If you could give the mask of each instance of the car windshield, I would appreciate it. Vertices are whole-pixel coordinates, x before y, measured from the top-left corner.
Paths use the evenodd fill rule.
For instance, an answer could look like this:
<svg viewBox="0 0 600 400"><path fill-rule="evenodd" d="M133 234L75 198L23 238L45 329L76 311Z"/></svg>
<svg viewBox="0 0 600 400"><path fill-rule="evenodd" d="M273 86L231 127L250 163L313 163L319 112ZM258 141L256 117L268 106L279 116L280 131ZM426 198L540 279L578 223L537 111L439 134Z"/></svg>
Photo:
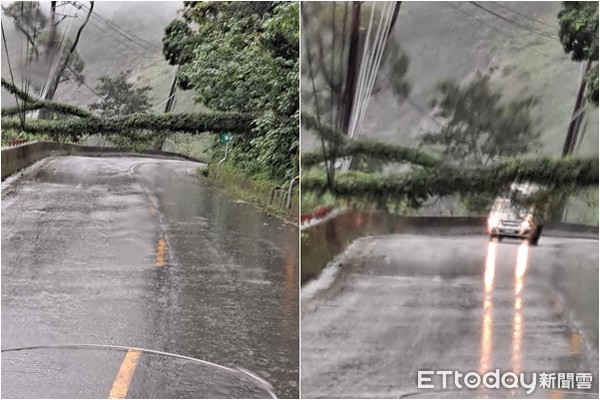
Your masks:
<svg viewBox="0 0 600 400"><path fill-rule="evenodd" d="M505 198L497 199L494 205L493 210L495 212L504 214L509 213L516 214L514 215L522 217L526 214L526 210L516 205L512 204L510 200Z"/></svg>

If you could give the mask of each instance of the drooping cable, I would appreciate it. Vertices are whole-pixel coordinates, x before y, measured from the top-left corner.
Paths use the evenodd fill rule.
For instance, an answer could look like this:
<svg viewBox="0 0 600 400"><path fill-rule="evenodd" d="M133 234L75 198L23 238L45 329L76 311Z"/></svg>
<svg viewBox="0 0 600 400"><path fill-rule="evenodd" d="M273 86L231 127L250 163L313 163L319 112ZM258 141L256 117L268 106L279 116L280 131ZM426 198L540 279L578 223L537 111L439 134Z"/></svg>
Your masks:
<svg viewBox="0 0 600 400"><path fill-rule="evenodd" d="M364 47L366 57L361 66L361 71L363 77L359 84L359 88L355 94L355 107L351 117L351 122L348 136L350 140L355 138L361 127L364 120L373 88L389 35L388 33L393 19L393 14L394 2L389 2L384 5L381 12L381 17L371 46L372 42L365 40ZM342 170L345 171L350 168L351 159L347 159L342 162ZM367 37L370 37L370 32L367 32ZM373 29L371 23L369 30Z"/></svg>
<svg viewBox="0 0 600 400"><path fill-rule="evenodd" d="M14 77L10 60L9 55L9 53L6 40L5 32L2 24L0 24L2 38L4 45L6 53L7 61L12 84L16 87L14 80ZM20 119L21 125L23 130L25 130L25 125L24 116L22 115L21 108L19 104L19 100L17 96L15 94L15 99Z"/></svg>
<svg viewBox="0 0 600 400"><path fill-rule="evenodd" d="M363 42L363 54L361 59L359 75L357 88L354 97L353 107L351 113L351 120L348 135L349 137L353 137L353 133L355 124L357 111L359 107L359 102L362 96L366 74L366 70L369 68L367 64L367 55L369 51L370 38L375 10L376 3L374 1L372 5L369 22L365 39Z"/></svg>
<svg viewBox="0 0 600 400"><path fill-rule="evenodd" d="M51 83L54 79L61 61L62 55L66 46L73 24L74 17L70 17L65 32L62 33L61 40L61 45L52 67L47 81L44 87L41 98L46 98L51 86ZM71 7L69 11L68 15L71 15L73 6L71 3Z"/></svg>
<svg viewBox="0 0 600 400"><path fill-rule="evenodd" d="M554 40L559 40L559 38L551 33L544 31L533 29L519 23L501 15L483 6L475 1L469 1L469 3L502 20L508 23L521 29L537 35L543 37L548 38Z"/></svg>
<svg viewBox="0 0 600 400"><path fill-rule="evenodd" d="M71 33L71 29L73 28L73 22L74 18L70 18L66 28L66 32L63 33L62 38L62 43L52 70L49 77L50 78L49 82L46 86L43 98L47 96L51 86L51 82L55 79L55 76L58 71L62 58L64 52ZM72 5L69 11L69 16L73 8Z"/></svg>
<svg viewBox="0 0 600 400"><path fill-rule="evenodd" d="M390 2L390 6L386 13L386 20L382 27L379 43L378 51L370 76L370 80L366 89L362 110L358 120L356 129L354 133L354 137L358 134L363 123L370 103L369 100L374 87L381 62L382 61L385 48L388 38L387 31L388 33L392 20L392 14L393 4Z"/></svg>

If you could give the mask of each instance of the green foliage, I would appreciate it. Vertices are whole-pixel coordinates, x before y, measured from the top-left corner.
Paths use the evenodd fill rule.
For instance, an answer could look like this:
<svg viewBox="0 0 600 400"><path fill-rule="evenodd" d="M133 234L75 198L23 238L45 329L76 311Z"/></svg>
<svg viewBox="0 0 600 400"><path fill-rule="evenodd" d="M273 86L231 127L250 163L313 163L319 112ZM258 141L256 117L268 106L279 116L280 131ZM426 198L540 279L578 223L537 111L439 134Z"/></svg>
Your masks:
<svg viewBox="0 0 600 400"><path fill-rule="evenodd" d="M298 85L299 64L298 59L298 3L294 2L186 2L180 19L174 21L166 28L163 43L163 54L172 65L179 65L178 80L180 87L195 90L196 101L214 110L255 114L254 135L234 141L230 156L237 166L251 175L266 172L275 179L287 179L297 173L298 133L299 118Z"/></svg>
<svg viewBox="0 0 600 400"><path fill-rule="evenodd" d="M62 137L80 138L85 135L98 134L120 134L126 137L136 138L154 136L154 132L166 131L173 132L186 132L197 134L208 132L219 132L226 131L240 134L249 133L253 118L250 114L230 113L188 114L143 114L137 113L121 117L105 118L88 118L76 120L60 120L56 121L42 120L28 121L25 126L25 131L40 134L46 134L55 138ZM14 119L2 118L2 128L15 129L20 129L20 122ZM139 136L135 132L142 130L151 131L143 136Z"/></svg>
<svg viewBox="0 0 600 400"><path fill-rule="evenodd" d="M588 97L591 102L597 106L599 101L598 92L598 65L599 49L598 26L598 2L594 1L566 1L558 15L560 26L559 36L564 49L566 53L571 53L571 58L575 61L587 61L594 64L586 75L586 79L588 86Z"/></svg>
<svg viewBox="0 0 600 400"><path fill-rule="evenodd" d="M331 192L337 197L350 200L357 199L379 204L388 201L406 200L411 207L417 207L430 197L435 196L484 194L495 195L515 181L526 181L543 185L550 189L573 190L577 188L598 186L598 156L591 158L582 158L570 157L558 159L543 158L533 159L512 159L486 167L454 167L446 165L428 169L416 169L408 173L388 175L370 174L354 171L339 175ZM327 189L326 175L322 172L311 171L302 177L302 193L314 191L324 193Z"/></svg>
<svg viewBox="0 0 600 400"><path fill-rule="evenodd" d="M474 212L480 214L488 211L496 196L495 194L487 193L480 194L474 193L465 194L460 197L460 202L467 212Z"/></svg>
<svg viewBox="0 0 600 400"><path fill-rule="evenodd" d="M45 68L46 60L39 60L40 55L49 54L53 54L57 49L63 39L59 28L52 34L53 29L50 17L44 14L39 1L16 1L2 7L3 13L11 20L19 32L25 36L25 40L29 43L31 53L27 55L28 62L36 63ZM83 72L85 64L76 50L69 56L69 62L63 70L56 72L61 76L58 80L58 84L70 80L74 80L79 86L85 79ZM65 48L69 50L73 43L71 39L67 37ZM61 57L59 65L61 65L69 54L66 50ZM55 24L59 25L59 21Z"/></svg>
<svg viewBox="0 0 600 400"><path fill-rule="evenodd" d="M229 159L220 166L218 177L218 183L234 196L255 204L261 205L260 207L282 216L288 215L289 210L285 208L285 203L287 192L287 186L271 179L266 174L258 175L249 178L245 171L241 171L237 165ZM217 167L215 163L208 165L207 170L202 172L207 176L215 176ZM298 195L298 186L294 186L292 195L295 199Z"/></svg>
<svg viewBox="0 0 600 400"><path fill-rule="evenodd" d="M345 95L345 90L349 45L346 38L349 34L352 16L352 4L340 2L307 2L302 4L302 12L307 16L302 28L303 36L303 80L306 92L302 94L303 109L319 115L322 123L330 125L342 112L340 105ZM406 77L409 61L393 34L388 38L372 94L378 93L382 88L389 88L399 101L403 101L411 90ZM371 16L371 7L365 4L361 6L360 22L364 32L369 24ZM380 10L375 10L370 41L373 41L381 20ZM311 86L314 80L314 92Z"/></svg>
<svg viewBox="0 0 600 400"><path fill-rule="evenodd" d="M42 12L39 1L16 1L2 7L3 13L12 21L17 29L26 36L30 44L34 44L33 35L34 32L42 32L47 27L48 21L48 17Z"/></svg>
<svg viewBox="0 0 600 400"><path fill-rule="evenodd" d="M599 218L599 194L598 187L582 191L569 199L567 206L567 214L565 220L567 222L585 224L598 226Z"/></svg>
<svg viewBox="0 0 600 400"><path fill-rule="evenodd" d="M422 137L422 143L440 145L445 156L463 165L487 165L492 161L500 157L511 156L526 152L539 136L540 132L535 129L536 123L530 118L531 109L536 105L536 100L530 97L514 101L504 105L500 103L501 93L491 91L489 77L481 76L462 88L456 82L444 81L436 85L439 96L432 103L437 118L446 121L439 131L426 134Z"/></svg>
<svg viewBox="0 0 600 400"><path fill-rule="evenodd" d="M90 109L95 111L102 117L119 117L136 113L144 114L150 109L149 93L151 89L149 86L135 87L133 83L129 82L130 72L122 72L115 77L103 76L99 78L101 83L95 88L102 98L90 106ZM108 140L118 147L127 148L137 151L142 151L148 148L160 148L160 137L164 136L164 132L157 132L153 137L149 137L141 132L132 131L128 132L123 130L116 134L110 135Z"/></svg>
<svg viewBox="0 0 600 400"><path fill-rule="evenodd" d="M307 213L313 211L319 207L328 206L333 206L335 207L343 205L343 201L334 197L331 193L319 193L315 191L310 192L302 193L301 200L301 209L302 213Z"/></svg>
<svg viewBox="0 0 600 400"><path fill-rule="evenodd" d="M45 140L44 136L35 135L24 132L17 130L11 129L7 129L3 128L1 132L1 141L2 145L6 145L10 142L17 139L26 139L29 141L41 140Z"/></svg>
<svg viewBox="0 0 600 400"><path fill-rule="evenodd" d="M199 160L207 162L211 158L212 150L212 146L216 143L217 139L216 135L206 134L194 135L186 133L177 133L175 134L169 135L164 144L164 151L174 152L186 155Z"/></svg>
<svg viewBox="0 0 600 400"><path fill-rule="evenodd" d="M198 134L208 132L226 132L249 135L254 118L251 114L233 113L177 114L155 114L135 113L124 116L108 117L103 118L94 116L85 110L75 106L46 100L36 100L3 79L1 85L21 99L29 100L31 105L61 113L83 117L79 119L41 120L26 121L24 129L29 134L50 136L55 140L77 140L83 136L96 134L110 135L110 139L115 145L137 149L145 149L149 142L157 143L169 132L187 132L193 134ZM22 130L21 121L9 118L2 118L3 129ZM132 107L124 106L120 110L132 110ZM13 115L10 107L6 115ZM108 107L107 112L111 112L116 109ZM134 101L134 105L141 104Z"/></svg>
<svg viewBox="0 0 600 400"><path fill-rule="evenodd" d="M587 88L587 96L589 101L598 106L599 102L599 67L598 63L595 63L586 74Z"/></svg>
<svg viewBox="0 0 600 400"><path fill-rule="evenodd" d="M17 97L25 101L25 105L3 108L2 111L2 117L17 115L19 111L23 109L30 111L41 109L46 109L56 113L76 116L81 117L89 117L93 116L90 112L74 105L46 100L41 100L35 99L22 91L3 78L2 77L1 82L2 87Z"/></svg>
<svg viewBox="0 0 600 400"><path fill-rule="evenodd" d="M571 56L574 61L585 61L583 60L597 61L599 53L598 32L598 3L585 1L569 1L563 3L563 7L558 16L560 24L560 30L559 35L564 49L566 53L571 53Z"/></svg>
<svg viewBox="0 0 600 400"><path fill-rule="evenodd" d="M362 93L368 85L366 79L361 79L361 74L366 74L373 67L372 58L363 59L358 41L369 39L370 45L374 45L374 38L382 29L381 11L361 3L312 2L302 4L303 30L303 86L302 101L304 114L302 120L303 127L317 135L321 142L320 150L322 154L321 160L325 162L329 184L333 183L336 172L335 168L338 148L344 141L344 136L349 134L351 120L368 99L361 96L361 100L355 100L357 92ZM409 62L393 35L388 35L380 65L370 96L376 94L382 90L389 89L396 97L397 101L402 102L410 93L410 86L406 78ZM381 162L358 156L352 160L351 168L367 170L382 168ZM372 27L372 32L366 33L366 26ZM358 30L365 34L360 40Z"/></svg>
<svg viewBox="0 0 600 400"><path fill-rule="evenodd" d="M90 110L96 110L102 117L117 117L137 113L145 113L150 109L149 94L151 87L147 86L136 88L132 83L128 81L130 73L123 72L114 77L104 76L99 78L101 83L95 89L102 98L90 106Z"/></svg>
<svg viewBox="0 0 600 400"><path fill-rule="evenodd" d="M377 142L369 140L358 139L341 146L334 152L330 153L331 157L338 158L353 156L363 156L371 158L384 162L397 162L402 163L407 162L428 167L436 166L442 163L440 159L417 149L392 144ZM306 167L310 167L324 161L323 153L319 151L315 152L302 154L302 165Z"/></svg>
<svg viewBox="0 0 600 400"><path fill-rule="evenodd" d="M334 146L338 146L346 142L345 136L340 132L336 131L331 127L327 125L321 124L317 118L312 114L303 111L302 116L302 124L305 128L314 132L318 136L324 140L333 147Z"/></svg>

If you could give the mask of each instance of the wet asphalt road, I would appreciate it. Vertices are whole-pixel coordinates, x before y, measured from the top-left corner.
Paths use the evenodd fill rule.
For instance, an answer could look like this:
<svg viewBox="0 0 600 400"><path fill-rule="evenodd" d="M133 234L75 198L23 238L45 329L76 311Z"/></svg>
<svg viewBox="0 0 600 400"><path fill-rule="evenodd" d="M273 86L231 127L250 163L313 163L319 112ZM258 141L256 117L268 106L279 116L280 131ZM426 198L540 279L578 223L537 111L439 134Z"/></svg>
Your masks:
<svg viewBox="0 0 600 400"><path fill-rule="evenodd" d="M153 349L198 358L229 367L240 366L271 382L278 397L298 397L298 229L243 202L236 201L194 174L198 165L190 162L136 158L104 158L62 157L44 160L9 193L3 189L2 210L2 348L73 343L104 344ZM142 353L131 365L126 362L125 351L97 348L60 348L2 353L2 396L18 398L105 398L124 380L116 377L121 368L129 376L127 398L245 397L265 395L252 379L241 379L239 374L175 358Z"/></svg>
<svg viewBox="0 0 600 400"><path fill-rule="evenodd" d="M341 258L341 264L333 284L316 281L302 288L302 397L458 398L537 397L545 398L598 397L598 241L542 237L539 247L530 247L517 241L489 242L485 236L434 237L407 235L392 235L358 240L352 244ZM464 373L472 371L482 374L497 369L503 374L508 371L529 373L593 372L592 390L555 390L537 389L529 396L521 389L477 389L457 388L450 377L447 390L442 390L441 375L433 376L434 389L417 388L417 370L455 370Z"/></svg>

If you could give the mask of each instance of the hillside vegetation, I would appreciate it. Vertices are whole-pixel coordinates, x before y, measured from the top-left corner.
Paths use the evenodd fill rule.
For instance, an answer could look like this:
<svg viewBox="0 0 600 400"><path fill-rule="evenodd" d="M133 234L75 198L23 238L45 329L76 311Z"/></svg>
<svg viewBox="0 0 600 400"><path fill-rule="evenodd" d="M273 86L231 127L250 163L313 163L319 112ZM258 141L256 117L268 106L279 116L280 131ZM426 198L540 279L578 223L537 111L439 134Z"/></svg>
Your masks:
<svg viewBox="0 0 600 400"><path fill-rule="evenodd" d="M438 108L432 109L433 100L439 105L444 98L457 108L453 95L469 88L483 76L489 77L490 96L479 96L483 102L462 103L461 113L472 116L458 120L458 124L473 121L472 127L496 125L502 128L494 130L499 141L504 140L525 156L531 155L555 157L560 156L573 110L582 72L582 63L572 61L558 38L560 2L439 2L404 2L388 43L398 46L406 56L409 64L401 78L410 88L405 96L399 96L395 85L383 85L371 96L365 120L358 134L360 139L416 148L447 124ZM590 188L569 201L567 221L598 224L598 190ZM588 104L580 140L574 154L582 156L598 155L598 110L594 104ZM468 212L463 201L446 195L442 200L432 199L431 205L420 207L418 212L426 214L463 214ZM407 163L389 163L383 166L378 160L362 161L355 158L352 163L368 172L382 168L384 177L407 171ZM304 124L302 134L302 152L322 151L320 140L312 133L310 124ZM529 139L518 141L510 138L520 132L511 128L510 113L504 113L506 118L489 119L501 110L514 110L515 127L528 127L522 132L530 132ZM303 104L313 104L311 81L306 73L303 82ZM313 13L307 18L308 24L319 25L319 17L328 12L327 22L333 12L306 8ZM369 3L365 3L362 10L361 29L367 33ZM313 45L305 43L306 48L318 48L318 39L312 37ZM450 88L450 92L440 93L440 82L448 82L441 87ZM387 73L385 59L380 70L380 76ZM315 106L302 109L314 116ZM441 151L440 147L427 146L428 151ZM494 108L485 113L486 105L499 104ZM476 199L480 204L482 212L486 207L480 199ZM328 24L321 28L329 33ZM527 104L527 111L518 106ZM457 163L470 161L458 158ZM523 111L518 119L516 110ZM324 41L329 46L330 37ZM500 95L499 101L491 100Z"/></svg>
<svg viewBox="0 0 600 400"><path fill-rule="evenodd" d="M132 79L140 86L148 85L152 89L149 95L154 111L164 112L164 102L167 98L175 69L167 63L162 54L162 41L165 26L177 16L177 10L183 7L183 2L96 2L94 12L98 16L105 18L133 35L121 32L138 42L135 36L142 38L153 46L142 43L143 47L127 39L116 30L93 18L83 31L77 50L85 63L84 73L86 85L94 89L97 85L101 76L113 76L122 72L131 71ZM25 45L21 34L17 32L13 24L3 15L2 20L7 38L7 43L16 83L20 85L21 77L21 53ZM82 105L88 105L99 99L91 90L75 82L67 82L60 85L55 100ZM177 96L175 112L197 112L203 110L202 106L192 103L193 94L180 91ZM8 66L4 48L2 48L2 77L9 78ZM2 103L3 107L14 102L11 95L5 97L6 93L3 89ZM84 16L84 12L78 12L78 20ZM70 36L75 37L75 28ZM1 2L4 7L9 2ZM48 7L47 3L43 8L47 11ZM37 79L42 82L42 76Z"/></svg>
<svg viewBox="0 0 600 400"><path fill-rule="evenodd" d="M419 136L438 126L429 117L433 114L429 104L434 96L434 87L439 81L448 79L463 83L469 81L478 73L489 74L492 78L492 85L502 91L503 99L508 101L531 95L536 96L539 102L532 111L534 119L538 119L541 131L540 144L534 151L548 155L559 155L574 105L581 69L580 63L573 62L563 50L559 41L536 35L507 23L466 2L439 3L435 2L404 2L393 35L410 60L406 76L411 88L408 100L399 102L390 90L383 89L371 99L361 134L362 137L406 145L417 145ZM499 4L553 26L541 26L545 30L558 32L559 2L500 2ZM588 105L584 138L580 148L581 155L598 154L598 109ZM304 130L302 138L302 152L318 149L318 139ZM540 26L517 15L505 12L508 16L529 25ZM488 8L503 11L490 3Z"/></svg>

